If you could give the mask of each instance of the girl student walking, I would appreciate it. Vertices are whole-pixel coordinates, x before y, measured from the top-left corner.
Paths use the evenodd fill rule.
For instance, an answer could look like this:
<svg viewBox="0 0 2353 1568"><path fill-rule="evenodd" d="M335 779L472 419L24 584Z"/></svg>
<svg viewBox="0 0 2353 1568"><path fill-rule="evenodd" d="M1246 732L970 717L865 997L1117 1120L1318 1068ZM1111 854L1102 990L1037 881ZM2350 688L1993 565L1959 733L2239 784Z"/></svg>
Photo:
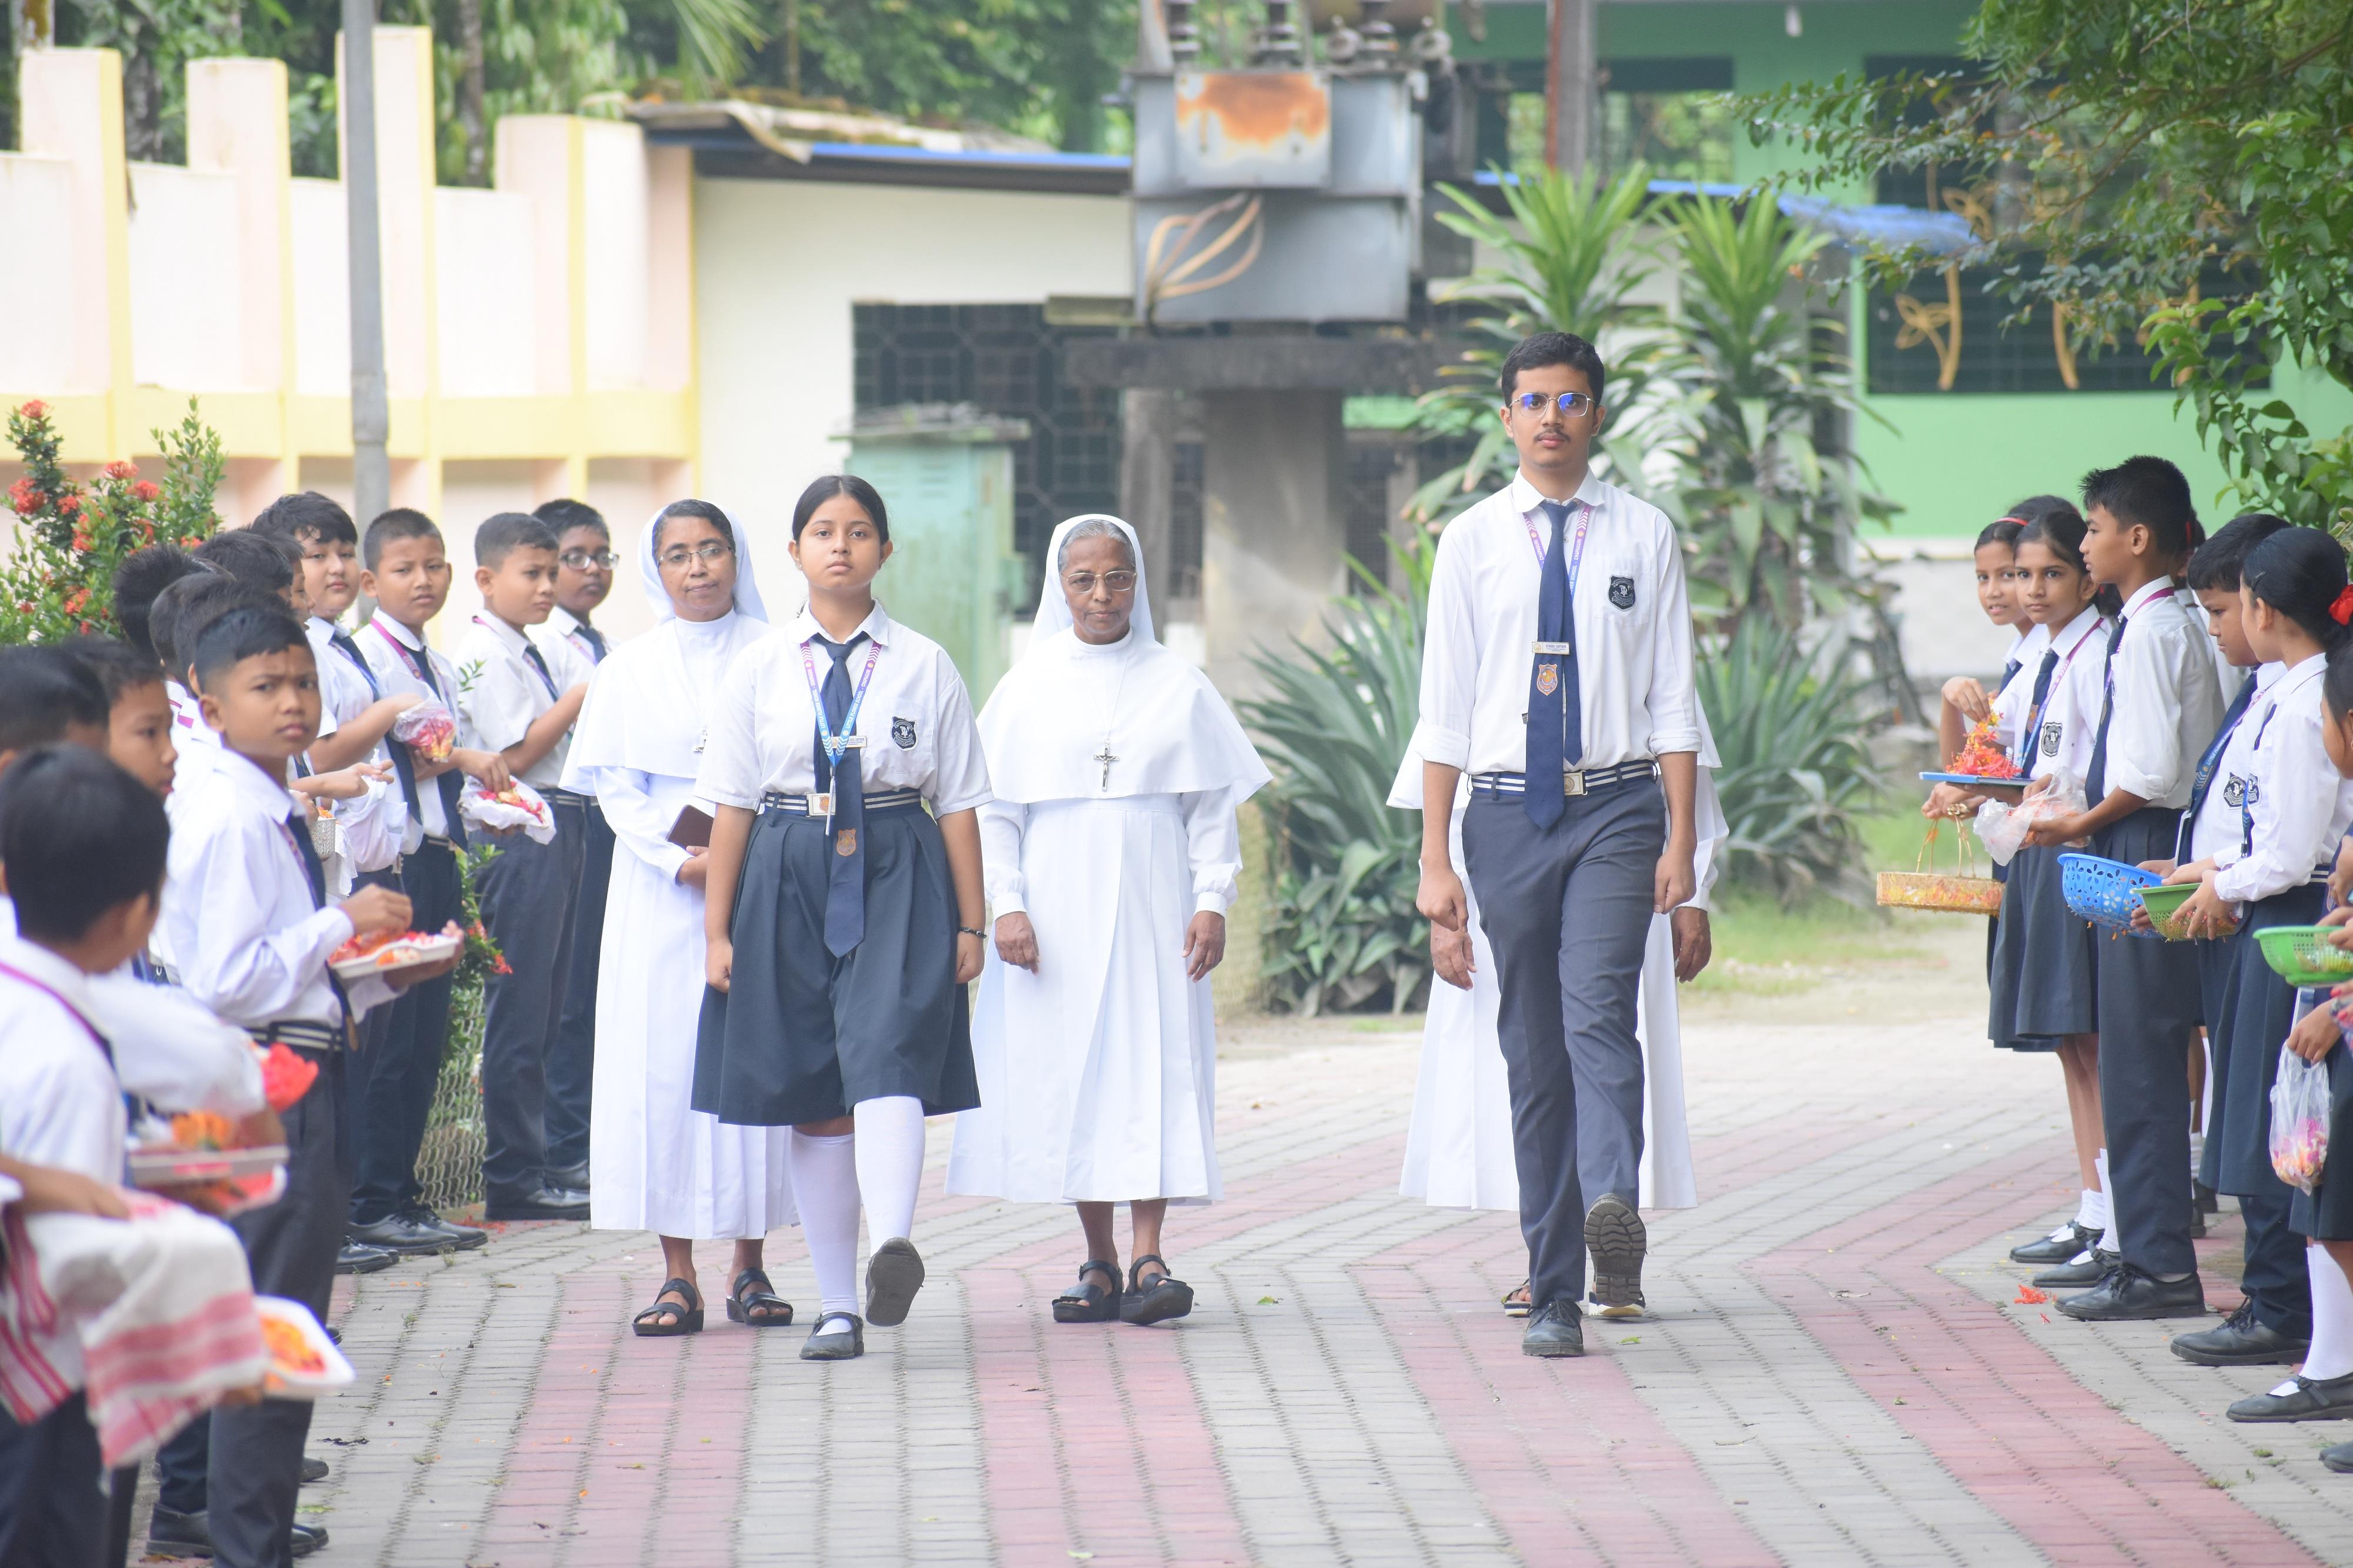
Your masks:
<svg viewBox="0 0 2353 1568"><path fill-rule="evenodd" d="M892 621L871 589L892 550L884 500L863 479L829 475L812 483L794 508L791 554L808 582L808 609L734 658L714 699L695 795L714 805L706 879L707 986L700 1025L691 1104L728 1125L793 1127L786 1161L821 1299L803 1358L835 1361L862 1354L865 1326L902 1323L925 1272L910 1237L923 1155L925 1117L976 1108L978 1099L964 987L984 966L984 892L976 808L990 799L989 779L970 700L951 658L937 643ZM860 1205L872 1239L862 1316L852 1281Z"/></svg>

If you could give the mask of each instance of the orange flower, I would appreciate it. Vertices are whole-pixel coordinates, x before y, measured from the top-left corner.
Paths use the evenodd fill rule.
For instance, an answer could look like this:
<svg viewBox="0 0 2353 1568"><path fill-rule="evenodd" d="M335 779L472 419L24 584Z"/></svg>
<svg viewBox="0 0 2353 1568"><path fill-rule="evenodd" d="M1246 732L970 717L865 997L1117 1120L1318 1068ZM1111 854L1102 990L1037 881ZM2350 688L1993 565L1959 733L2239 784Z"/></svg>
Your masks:
<svg viewBox="0 0 2353 1568"><path fill-rule="evenodd" d="M88 552L92 549L92 542L90 537L87 532L77 530L72 536L72 548L78 552Z"/></svg>
<svg viewBox="0 0 2353 1568"><path fill-rule="evenodd" d="M56 510L62 515L70 516L79 510L80 505L79 497L71 493L64 493L56 498Z"/></svg>
<svg viewBox="0 0 2353 1568"><path fill-rule="evenodd" d="M138 472L136 465L126 459L119 459L107 466L103 471L105 478L120 480L134 478Z"/></svg>
<svg viewBox="0 0 2353 1568"><path fill-rule="evenodd" d="M87 588L77 589L64 603L63 609L67 615L78 615L88 602L90 592Z"/></svg>
<svg viewBox="0 0 2353 1568"><path fill-rule="evenodd" d="M48 412L48 405L41 400L37 399L28 401L20 406L17 412L23 416L29 419L38 419L46 416Z"/></svg>
<svg viewBox="0 0 2353 1568"><path fill-rule="evenodd" d="M161 487L153 481L140 479L132 486L133 495L142 501L152 502L161 495Z"/></svg>
<svg viewBox="0 0 2353 1568"><path fill-rule="evenodd" d="M46 504L47 499L45 493L35 487L29 479L19 479L9 491L10 504L13 510L21 515L36 511Z"/></svg>

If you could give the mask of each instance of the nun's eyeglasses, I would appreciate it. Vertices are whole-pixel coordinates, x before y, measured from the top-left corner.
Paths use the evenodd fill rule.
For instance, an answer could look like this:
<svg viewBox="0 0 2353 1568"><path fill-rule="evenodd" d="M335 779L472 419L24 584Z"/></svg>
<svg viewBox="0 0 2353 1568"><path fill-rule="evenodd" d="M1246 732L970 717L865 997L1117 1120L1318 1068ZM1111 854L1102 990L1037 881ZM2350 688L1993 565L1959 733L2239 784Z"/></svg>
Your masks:
<svg viewBox="0 0 2353 1568"><path fill-rule="evenodd" d="M1556 403L1564 415L1572 418L1581 416L1593 406L1593 400L1587 393L1571 391L1560 394L1556 400L1536 393L1522 393L1514 397L1514 404L1524 412L1535 413L1550 403Z"/></svg>
<svg viewBox="0 0 2353 1568"><path fill-rule="evenodd" d="M660 567L670 570L682 569L691 562L699 562L707 566L715 564L733 552L732 545L717 541L708 541L696 547L677 546L664 552L658 557Z"/></svg>
<svg viewBox="0 0 2353 1568"><path fill-rule="evenodd" d="M586 570L592 565L608 571L615 567L618 560L617 554L608 549L594 552L577 549L561 553L559 560L563 566L576 571Z"/></svg>
<svg viewBox="0 0 2353 1568"><path fill-rule="evenodd" d="M1128 593L1136 586L1138 574L1131 570L1119 570L1100 574L1085 572L1072 573L1065 575L1062 580L1069 592L1083 596L1090 595L1094 592L1099 581L1113 594Z"/></svg>

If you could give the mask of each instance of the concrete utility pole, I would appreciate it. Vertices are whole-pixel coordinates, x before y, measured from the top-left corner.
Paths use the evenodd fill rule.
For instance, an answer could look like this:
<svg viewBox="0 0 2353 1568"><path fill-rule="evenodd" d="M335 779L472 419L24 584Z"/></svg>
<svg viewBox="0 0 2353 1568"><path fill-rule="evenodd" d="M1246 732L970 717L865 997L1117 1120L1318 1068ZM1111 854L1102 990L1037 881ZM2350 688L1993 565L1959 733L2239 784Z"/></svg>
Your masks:
<svg viewBox="0 0 2353 1568"><path fill-rule="evenodd" d="M1551 0L1550 28L1547 54L1547 142L1552 166L1564 171L1589 171L1597 162L1598 0Z"/></svg>
<svg viewBox="0 0 2353 1568"><path fill-rule="evenodd" d="M381 255L373 61L373 28L375 24L375 0L341 0L344 45L343 100L343 183L347 199L354 521L363 531L373 519L389 508L388 413L382 312Z"/></svg>

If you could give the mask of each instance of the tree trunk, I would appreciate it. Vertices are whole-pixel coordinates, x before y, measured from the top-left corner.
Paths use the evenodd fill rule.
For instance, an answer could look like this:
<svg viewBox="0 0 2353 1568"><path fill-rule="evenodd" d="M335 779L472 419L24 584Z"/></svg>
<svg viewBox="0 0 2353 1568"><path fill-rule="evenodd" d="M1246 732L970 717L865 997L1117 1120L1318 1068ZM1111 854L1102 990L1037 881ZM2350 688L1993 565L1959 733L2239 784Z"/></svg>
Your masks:
<svg viewBox="0 0 2353 1568"><path fill-rule="evenodd" d="M458 90L458 115L466 142L465 182L474 185L486 185L488 150L485 119L486 87L480 0L456 0L464 67Z"/></svg>

